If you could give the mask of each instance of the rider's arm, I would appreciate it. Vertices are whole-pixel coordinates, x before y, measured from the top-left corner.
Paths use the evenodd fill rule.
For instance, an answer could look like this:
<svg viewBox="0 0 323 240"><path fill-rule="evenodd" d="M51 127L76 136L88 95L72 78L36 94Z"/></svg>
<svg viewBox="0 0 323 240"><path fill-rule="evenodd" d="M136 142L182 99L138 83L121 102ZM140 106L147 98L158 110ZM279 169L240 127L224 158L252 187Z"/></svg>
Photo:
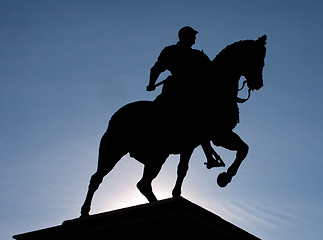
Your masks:
<svg viewBox="0 0 323 240"><path fill-rule="evenodd" d="M147 91L151 91L155 90L155 84L159 76L162 72L166 70L166 69L163 68L159 66L158 60L155 65L151 68L150 72L150 76L149 85L147 87Z"/></svg>
<svg viewBox="0 0 323 240"><path fill-rule="evenodd" d="M166 71L166 65L165 63L168 55L168 51L166 47L161 53L157 61L150 71L150 78L149 83L146 89L148 90L146 91L151 91L155 90L155 84L159 76L162 72Z"/></svg>

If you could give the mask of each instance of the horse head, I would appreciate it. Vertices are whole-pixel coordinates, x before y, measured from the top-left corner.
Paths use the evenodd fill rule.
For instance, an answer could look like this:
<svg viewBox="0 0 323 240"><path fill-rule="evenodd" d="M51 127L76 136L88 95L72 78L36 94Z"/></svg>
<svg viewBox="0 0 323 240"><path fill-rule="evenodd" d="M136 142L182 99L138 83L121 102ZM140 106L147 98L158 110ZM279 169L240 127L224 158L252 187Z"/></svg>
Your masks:
<svg viewBox="0 0 323 240"><path fill-rule="evenodd" d="M229 45L225 48L213 59L212 64L215 76L215 79L224 79L226 76L228 81L216 81L212 84L219 84L220 88L227 87L231 90L235 91L236 84L239 80L241 76L245 76L249 90L259 90L263 85L263 79L262 75L264 64L264 60L266 52L266 40L268 36L264 35L256 40L242 40Z"/></svg>
<svg viewBox="0 0 323 240"><path fill-rule="evenodd" d="M247 85L250 90L259 90L262 86L263 88L263 72L264 62L266 51L266 46L265 48L267 37L268 36L264 35L263 36L254 41L250 41L250 45L247 49L247 52L245 53L243 66L241 71L242 71L241 75L245 77L247 81Z"/></svg>

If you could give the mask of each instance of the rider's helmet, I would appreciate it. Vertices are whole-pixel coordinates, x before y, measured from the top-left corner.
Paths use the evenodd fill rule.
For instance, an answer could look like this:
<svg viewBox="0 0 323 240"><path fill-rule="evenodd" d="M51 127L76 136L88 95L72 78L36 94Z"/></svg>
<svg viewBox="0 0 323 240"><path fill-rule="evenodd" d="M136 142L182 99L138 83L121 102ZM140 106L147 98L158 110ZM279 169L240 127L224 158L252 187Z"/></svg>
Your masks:
<svg viewBox="0 0 323 240"><path fill-rule="evenodd" d="M193 28L189 26L184 26L186 27L181 28L178 33L178 37L180 41L182 41L186 39L196 35L199 32L193 29Z"/></svg>

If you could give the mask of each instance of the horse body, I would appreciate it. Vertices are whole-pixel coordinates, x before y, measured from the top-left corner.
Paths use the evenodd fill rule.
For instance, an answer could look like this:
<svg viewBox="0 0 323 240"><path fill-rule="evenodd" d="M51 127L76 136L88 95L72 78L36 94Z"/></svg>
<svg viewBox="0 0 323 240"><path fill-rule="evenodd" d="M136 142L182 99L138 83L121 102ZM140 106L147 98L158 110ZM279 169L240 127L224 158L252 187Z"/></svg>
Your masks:
<svg viewBox="0 0 323 240"><path fill-rule="evenodd" d="M151 155L178 154L184 151L188 148L194 148L199 145L199 141L195 139L199 137L185 130L189 127L184 126L179 128L177 123L172 123L173 120L168 116L164 116L164 113L159 111L159 110L152 101L137 101L126 105L117 111L110 119L106 133L116 147L122 148L124 152L128 153L140 162L145 163Z"/></svg>
<svg viewBox="0 0 323 240"><path fill-rule="evenodd" d="M93 196L103 179L123 156L128 153L134 158L145 165L142 179L138 182L137 186L140 191L150 202L157 201L151 187L151 182L158 174L162 166L170 154L180 154L180 161L178 167L178 177L173 192L173 196L179 196L181 192L181 187L188 168L188 163L194 149L205 141L213 141L214 144L237 152L236 159L226 172L219 175L218 180L219 186L225 187L236 173L241 163L248 153L248 147L237 134L232 131L236 124L230 122L235 111L234 106L238 91L238 82L242 74L246 77L250 89L259 89L262 85L262 76L259 77L259 68L262 74L263 63L258 65L264 59L264 54L253 53L259 59L253 60L257 65L247 71L246 66L241 66L231 60L243 56L235 49L226 54L221 52L213 61L214 73L213 77L218 81L208 81L206 86L199 88L197 106L197 111L192 113L196 117L190 118L187 111L185 118L181 118L179 114L173 118L165 113L162 108L150 101L140 101L128 104L118 110L110 119L107 130L103 136L100 143L97 172L92 175L85 201L81 209L81 216L88 215ZM265 43L259 44L259 40L248 43L247 45L258 44L263 51ZM236 49L244 49L246 44L242 44Z"/></svg>

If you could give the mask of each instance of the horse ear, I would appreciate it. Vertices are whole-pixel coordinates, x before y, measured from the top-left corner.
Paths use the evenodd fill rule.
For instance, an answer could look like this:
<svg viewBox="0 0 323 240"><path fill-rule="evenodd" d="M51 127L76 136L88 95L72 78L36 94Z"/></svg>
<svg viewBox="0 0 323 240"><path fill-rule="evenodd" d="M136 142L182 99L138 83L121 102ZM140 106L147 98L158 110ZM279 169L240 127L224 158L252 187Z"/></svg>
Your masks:
<svg viewBox="0 0 323 240"><path fill-rule="evenodd" d="M258 42L264 45L266 45L267 36L266 35L262 35L264 36L258 38L257 41Z"/></svg>

